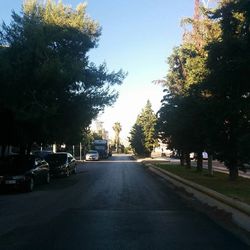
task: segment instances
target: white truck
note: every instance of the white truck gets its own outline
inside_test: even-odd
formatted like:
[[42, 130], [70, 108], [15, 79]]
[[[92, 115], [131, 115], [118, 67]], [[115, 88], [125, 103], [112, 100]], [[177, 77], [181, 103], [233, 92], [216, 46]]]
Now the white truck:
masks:
[[105, 159], [109, 157], [110, 153], [109, 155], [109, 149], [108, 140], [94, 140], [92, 146], [93, 149], [97, 151], [98, 151], [100, 158], [105, 158]]

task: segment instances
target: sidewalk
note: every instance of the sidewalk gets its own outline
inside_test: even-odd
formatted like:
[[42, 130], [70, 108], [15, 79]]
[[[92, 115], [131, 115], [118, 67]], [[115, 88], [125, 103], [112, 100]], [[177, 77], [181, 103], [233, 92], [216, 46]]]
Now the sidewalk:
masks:
[[[228, 169], [224, 166], [224, 164], [220, 162], [215, 160], [214, 162], [213, 160], [213, 167], [214, 171], [222, 172], [223, 173], [227, 173], [227, 174], [229, 173]], [[246, 173], [240, 170], [239, 171], [239, 176], [246, 178], [249, 178], [250, 180], [250, 173], [249, 169]], [[204, 161], [204, 168], [207, 168], [207, 161]]]

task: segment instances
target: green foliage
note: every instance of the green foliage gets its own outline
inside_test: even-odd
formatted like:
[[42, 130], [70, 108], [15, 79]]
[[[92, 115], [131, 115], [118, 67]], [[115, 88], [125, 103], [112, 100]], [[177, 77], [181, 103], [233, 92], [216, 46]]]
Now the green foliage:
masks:
[[[0, 53], [1, 92], [0, 97], [0, 110], [5, 110], [12, 118], [14, 125], [18, 128], [15, 137], [15, 141], [9, 139], [7, 144], [28, 144], [34, 142], [54, 142], [75, 143], [81, 140], [83, 129], [88, 127], [91, 122], [105, 107], [113, 104], [118, 94], [111, 87], [116, 84], [121, 84], [125, 76], [122, 71], [109, 73], [105, 64], [97, 66], [90, 62], [87, 55], [88, 51], [96, 47], [100, 34], [100, 28], [98, 24], [86, 15], [86, 5], [80, 4], [75, 10], [68, 6], [48, 0], [43, 4], [36, 0], [27, 0], [23, 5], [23, 11], [21, 15], [12, 12], [12, 23], [8, 26], [3, 23], [0, 33], [1, 48]], [[9, 122], [5, 120], [7, 128]], [[1, 144], [6, 142], [0, 140]]]
[[131, 146], [133, 150], [136, 154], [141, 155], [149, 156], [155, 146], [156, 146], [157, 142], [155, 129], [156, 121], [156, 116], [153, 111], [152, 108], [150, 101], [147, 101], [147, 103], [145, 107], [142, 111], [140, 115], [138, 115], [137, 120], [130, 132], [131, 137], [129, 139]]
[[143, 130], [141, 125], [135, 123], [130, 132], [130, 136], [129, 141], [132, 149], [135, 154], [140, 155], [148, 155], [147, 149], [145, 147], [145, 138]]
[[[218, 25], [214, 22], [208, 20], [208, 18], [204, 18], [198, 21], [190, 19], [187, 21], [193, 25], [194, 29], [179, 47], [175, 48], [168, 61], [169, 65], [169, 70], [167, 75], [165, 84], [166, 90], [166, 94], [163, 99], [161, 108], [158, 113], [158, 117], [157, 128], [160, 139], [168, 143], [168, 147], [179, 151], [182, 156], [189, 156], [189, 152], [196, 152], [199, 156], [204, 149], [211, 150], [210, 146], [210, 142], [206, 136], [210, 121], [206, 111], [207, 103], [199, 87], [202, 84], [209, 72], [208, 71], [206, 65], [208, 54], [205, 47], [209, 41], [218, 39]], [[188, 164], [189, 159], [186, 159]], [[212, 25], [214, 28], [210, 29]]]
[[204, 115], [204, 109], [203, 98], [200, 94], [197, 86], [202, 83], [208, 73], [205, 65], [207, 58], [207, 56], [203, 49], [197, 49], [195, 45], [191, 43], [184, 43], [184, 44], [175, 49], [169, 59], [169, 71], [167, 75], [165, 87], [167, 92], [162, 101], [162, 106], [158, 113], [157, 130], [162, 141], [167, 142], [169, 148], [178, 150], [180, 154], [188, 156], [190, 152], [194, 152], [201, 153], [206, 147], [206, 139], [204, 136], [207, 125], [207, 119]]
[[[162, 106], [158, 114], [158, 131], [163, 140], [169, 142], [169, 147], [186, 152], [194, 151], [198, 153], [205, 149], [210, 153], [214, 153], [215, 157], [224, 162], [230, 171], [230, 178], [235, 180], [238, 175], [238, 167], [244, 162], [250, 161], [248, 156], [250, 127], [250, 86], [249, 82], [250, 62], [250, 2], [245, 0], [232, 0], [228, 1], [222, 1], [217, 10], [213, 12], [207, 11], [208, 17], [194, 24], [194, 32], [190, 39], [174, 50], [172, 55], [169, 59], [169, 71], [166, 80], [166, 94], [163, 99]], [[205, 30], [205, 36], [201, 35]]]
[[101, 134], [94, 132], [92, 132], [91, 134], [91, 138], [92, 142], [94, 140], [102, 140], [103, 139]]
[[250, 5], [249, 1], [238, 0], [222, 2], [221, 8], [211, 18], [218, 19], [222, 30], [221, 41], [215, 41], [209, 44], [208, 49], [209, 54], [207, 64], [210, 74], [209, 74], [203, 87], [205, 91], [210, 93], [209, 99], [214, 103], [214, 107], [217, 107], [217, 112], [214, 117], [217, 121], [220, 129], [217, 135], [218, 139], [216, 145], [217, 157], [225, 162], [229, 169], [231, 179], [235, 179], [238, 173], [238, 163], [242, 161], [245, 156], [241, 154], [242, 146], [246, 147], [244, 138], [250, 131], [250, 117], [249, 113], [250, 107], [250, 86], [249, 82], [250, 62], [250, 33], [249, 29], [250, 23]]

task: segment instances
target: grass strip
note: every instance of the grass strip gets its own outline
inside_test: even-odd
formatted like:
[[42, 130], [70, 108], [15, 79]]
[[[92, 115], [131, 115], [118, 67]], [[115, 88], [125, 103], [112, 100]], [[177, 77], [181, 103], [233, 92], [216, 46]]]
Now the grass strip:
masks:
[[227, 196], [238, 200], [246, 203], [250, 206], [250, 179], [245, 178], [241, 177], [238, 177], [237, 181], [230, 181], [228, 175], [223, 173], [218, 172], [214, 172], [214, 176], [209, 176], [207, 170], [205, 169], [201, 172], [197, 172], [195, 168], [191, 168], [189, 169], [185, 167], [179, 165], [173, 164], [164, 164], [153, 164], [157, 166], [183, 178], [211, 189]]

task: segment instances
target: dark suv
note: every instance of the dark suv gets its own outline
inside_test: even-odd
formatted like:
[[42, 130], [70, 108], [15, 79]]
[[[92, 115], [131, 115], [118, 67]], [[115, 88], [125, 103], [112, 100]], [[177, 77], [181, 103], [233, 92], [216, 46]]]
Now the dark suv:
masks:
[[13, 155], [0, 160], [0, 187], [11, 188], [21, 188], [27, 191], [33, 191], [35, 185], [39, 183], [50, 183], [50, 177], [49, 166], [47, 162], [33, 155]]
[[74, 157], [69, 153], [65, 152], [57, 152], [59, 153], [49, 154], [45, 157], [45, 159], [49, 164], [50, 170], [50, 174], [53, 176], [68, 176], [73, 173], [76, 173], [76, 161]]

